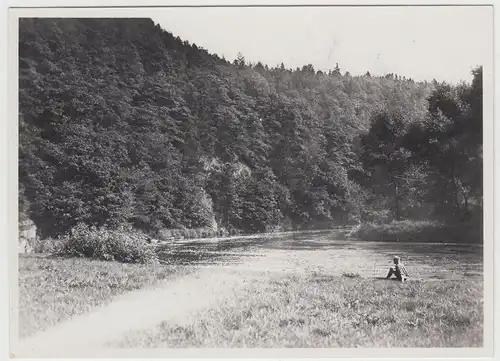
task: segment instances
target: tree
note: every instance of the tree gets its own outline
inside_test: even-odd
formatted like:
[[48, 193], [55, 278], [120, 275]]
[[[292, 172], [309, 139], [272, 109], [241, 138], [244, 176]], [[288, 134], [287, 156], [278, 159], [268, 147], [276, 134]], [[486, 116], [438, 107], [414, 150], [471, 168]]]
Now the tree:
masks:
[[481, 84], [481, 69], [473, 71], [474, 79], [471, 86], [467, 85], [451, 86], [447, 84], [437, 84], [435, 90], [429, 98], [429, 116], [420, 129], [415, 130], [419, 135], [420, 143], [413, 145], [413, 150], [430, 168], [429, 179], [432, 185], [429, 195], [437, 205], [436, 211], [438, 215], [460, 220], [471, 215], [472, 207], [480, 206], [482, 197], [482, 115], [481, 111], [482, 107], [477, 105], [481, 103], [482, 91], [477, 84]]
[[410, 151], [403, 146], [403, 139], [408, 121], [407, 116], [403, 111], [398, 110], [390, 112], [384, 110], [373, 117], [370, 128], [368, 133], [361, 138], [362, 144], [362, 162], [364, 167], [368, 172], [370, 179], [369, 183], [375, 193], [389, 199], [389, 206], [395, 219], [400, 220], [403, 215], [402, 199], [405, 175], [408, 169], [411, 155]]
[[246, 65], [246, 63], [245, 58], [241, 52], [238, 52], [237, 55], [236, 59], [234, 61], [234, 65], [239, 68], [241, 69], [245, 67]]
[[336, 65], [332, 73], [334, 75], [340, 76], [341, 74], [340, 69], [338, 63], [336, 63]]

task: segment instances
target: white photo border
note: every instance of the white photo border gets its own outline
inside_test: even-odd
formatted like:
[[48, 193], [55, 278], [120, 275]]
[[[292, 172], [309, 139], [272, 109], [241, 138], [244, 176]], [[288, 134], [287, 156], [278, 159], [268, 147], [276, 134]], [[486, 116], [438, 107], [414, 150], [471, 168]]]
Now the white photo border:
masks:
[[[492, 6], [492, 17], [499, 13], [493, 1], [442, 0], [438, 2], [430, 0], [411, 1], [393, 0], [364, 1], [304, 0], [273, 0], [269, 1], [221, 0], [214, 2], [198, 0], [143, 1], [107, 0], [68, 1], [60, 0], [46, 0], [42, 2], [34, 0], [14, 1], [10, 0], [1, 6], [1, 19], [5, 20], [3, 43], [2, 72], [5, 76], [2, 98], [4, 114], [2, 122], [0, 159], [4, 168], [2, 175], [2, 211], [0, 215], [4, 241], [0, 253], [2, 258], [0, 298], [2, 306], [0, 316], [1, 332], [0, 343], [2, 351], [11, 352], [10, 357], [20, 358], [29, 357], [43, 357], [44, 355], [26, 355], [16, 354], [15, 341], [18, 330], [17, 318], [18, 286], [17, 269], [18, 265], [17, 240], [18, 136], [17, 124], [18, 102], [18, 17], [130, 17], [150, 16], [155, 7], [178, 6], [291, 6]], [[493, 333], [494, 325], [499, 326], [498, 312], [494, 312], [494, 304], [498, 299], [498, 279], [494, 279], [494, 256], [498, 257], [498, 247], [493, 247], [495, 219], [494, 205], [499, 203], [498, 195], [494, 190], [494, 179], [498, 179], [496, 151], [493, 140], [498, 137], [498, 127], [494, 127], [494, 84], [498, 83], [498, 75], [494, 68], [498, 50], [498, 28], [493, 29], [492, 19], [491, 48], [491, 61], [483, 64], [484, 106], [483, 148], [484, 156], [484, 286], [484, 348], [470, 348], [346, 349], [176, 349], [138, 350], [132, 349], [79, 352], [73, 355], [51, 354], [44, 357], [99, 358], [212, 358], [250, 358], [254, 359], [313, 358], [325, 358], [368, 359], [372, 358], [423, 359], [450, 358], [493, 359], [493, 343], [500, 344], [498, 333]]]

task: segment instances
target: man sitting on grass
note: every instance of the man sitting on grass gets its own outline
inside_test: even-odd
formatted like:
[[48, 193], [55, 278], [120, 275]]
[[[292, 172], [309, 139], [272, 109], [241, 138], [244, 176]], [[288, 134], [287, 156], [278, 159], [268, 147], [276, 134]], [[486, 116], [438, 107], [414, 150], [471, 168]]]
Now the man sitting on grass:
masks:
[[391, 267], [386, 278], [389, 279], [392, 275], [396, 275], [397, 279], [402, 282], [405, 282], [406, 280], [409, 276], [409, 274], [405, 266], [400, 262], [400, 258], [396, 255], [393, 260], [395, 265]]

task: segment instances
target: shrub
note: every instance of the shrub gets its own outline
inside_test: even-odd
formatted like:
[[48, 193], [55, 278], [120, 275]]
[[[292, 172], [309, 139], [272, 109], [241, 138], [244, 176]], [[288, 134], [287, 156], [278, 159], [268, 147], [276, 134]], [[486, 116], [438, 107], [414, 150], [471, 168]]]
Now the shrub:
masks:
[[134, 230], [129, 230], [122, 227], [112, 230], [104, 228], [89, 227], [87, 224], [80, 223], [62, 237], [62, 246], [59, 254], [67, 256], [85, 257], [94, 259], [105, 260], [113, 260], [126, 263], [145, 263], [157, 261], [157, 256], [154, 247], [147, 243], [148, 236], [140, 231]]
[[36, 242], [35, 245], [34, 250], [33, 248], [34, 253], [43, 254], [62, 254], [64, 247], [63, 241], [59, 239], [47, 238], [45, 239], [41, 239]]
[[454, 224], [442, 224], [437, 222], [404, 220], [405, 221], [395, 221], [384, 224], [367, 223], [360, 226], [361, 227], [351, 234], [353, 238], [365, 241], [393, 241], [430, 242], [453, 242], [482, 243], [482, 231], [481, 224], [477, 222], [471, 222], [458, 225]]
[[[208, 238], [217, 237], [221, 235], [221, 231], [215, 231], [209, 228], [195, 228], [191, 229], [162, 229], [155, 234], [159, 239], [163, 241], [167, 241], [172, 239], [189, 239]], [[223, 231], [222, 234], [229, 234]]]

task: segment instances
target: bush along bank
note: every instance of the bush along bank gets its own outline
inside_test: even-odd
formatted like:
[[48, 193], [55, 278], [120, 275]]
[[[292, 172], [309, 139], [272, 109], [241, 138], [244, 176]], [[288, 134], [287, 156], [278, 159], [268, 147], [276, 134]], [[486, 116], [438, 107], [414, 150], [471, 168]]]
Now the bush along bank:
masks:
[[383, 224], [369, 223], [364, 224], [351, 234], [351, 238], [363, 241], [389, 241], [412, 242], [439, 242], [462, 243], [482, 243], [483, 235], [482, 224], [479, 222], [468, 222], [461, 224], [455, 224], [451, 225], [427, 221], [413, 221], [406, 220], [402, 221], [395, 221]]
[[127, 229], [123, 227], [115, 229], [98, 228], [80, 223], [59, 239], [59, 247], [54, 250], [57, 255], [75, 257], [83, 257], [100, 260], [115, 261], [126, 263], [149, 263], [158, 261], [154, 247], [150, 244], [148, 235], [140, 231]]

